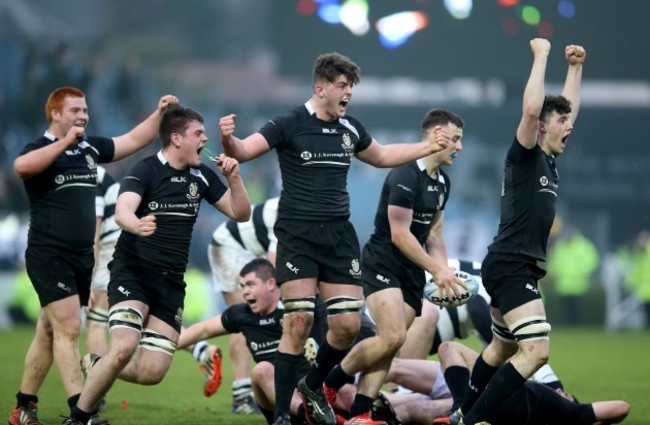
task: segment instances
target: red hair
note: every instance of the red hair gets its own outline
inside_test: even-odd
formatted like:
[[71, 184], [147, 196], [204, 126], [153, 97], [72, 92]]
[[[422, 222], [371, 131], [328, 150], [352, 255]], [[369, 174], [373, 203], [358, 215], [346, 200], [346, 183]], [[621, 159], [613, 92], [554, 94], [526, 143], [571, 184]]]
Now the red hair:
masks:
[[48, 97], [47, 101], [45, 105], [45, 112], [48, 123], [51, 123], [52, 120], [51, 111], [55, 110], [61, 113], [66, 96], [75, 97], [85, 98], [84, 92], [74, 87], [66, 86], [58, 88], [51, 93]]

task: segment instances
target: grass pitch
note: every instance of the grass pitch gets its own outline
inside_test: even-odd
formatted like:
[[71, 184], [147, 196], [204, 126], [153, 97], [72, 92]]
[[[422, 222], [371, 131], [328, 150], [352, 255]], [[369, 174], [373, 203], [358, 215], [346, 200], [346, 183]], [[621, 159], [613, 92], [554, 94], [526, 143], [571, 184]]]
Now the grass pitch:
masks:
[[[551, 364], [569, 391], [576, 394], [582, 402], [609, 399], [623, 399], [631, 404], [631, 414], [624, 423], [630, 425], [649, 425], [650, 420], [650, 367], [646, 362], [650, 353], [650, 332], [609, 333], [599, 329], [562, 329], [554, 328], [551, 334]], [[218, 393], [207, 399], [202, 394], [202, 376], [195, 361], [188, 352], [176, 353], [171, 369], [161, 384], [149, 387], [135, 385], [118, 381], [112, 389], [107, 398], [108, 405], [105, 414], [113, 424], [201, 424], [209, 422], [219, 424], [265, 424], [262, 415], [243, 416], [230, 413], [230, 370], [225, 348], [224, 370], [224, 381]], [[31, 340], [33, 328], [21, 327], [13, 330], [0, 332], [0, 415], [8, 417], [15, 403], [15, 395], [20, 383], [24, 355]], [[66, 396], [61, 386], [57, 370], [53, 367], [39, 395], [39, 418], [46, 424], [59, 424], [63, 420], [60, 415], [68, 416]], [[227, 349], [227, 338], [216, 339], [216, 343]], [[470, 345], [477, 347], [476, 341], [470, 341]]]

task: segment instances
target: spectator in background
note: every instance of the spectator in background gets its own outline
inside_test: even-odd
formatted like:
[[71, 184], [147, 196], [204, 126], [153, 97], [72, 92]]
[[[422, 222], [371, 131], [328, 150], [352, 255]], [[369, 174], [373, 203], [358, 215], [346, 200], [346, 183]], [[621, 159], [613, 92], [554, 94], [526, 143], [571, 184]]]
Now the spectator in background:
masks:
[[548, 277], [553, 280], [556, 293], [562, 300], [565, 315], [564, 319], [571, 325], [579, 325], [584, 324], [583, 309], [583, 299], [590, 289], [591, 277], [599, 265], [599, 254], [593, 243], [574, 226], [568, 226], [565, 232], [555, 242], [550, 249], [547, 265]]
[[638, 235], [630, 256], [630, 268], [626, 276], [625, 283], [626, 289], [633, 293], [644, 306], [645, 320], [646, 327], [650, 328], [650, 232], [643, 230]]

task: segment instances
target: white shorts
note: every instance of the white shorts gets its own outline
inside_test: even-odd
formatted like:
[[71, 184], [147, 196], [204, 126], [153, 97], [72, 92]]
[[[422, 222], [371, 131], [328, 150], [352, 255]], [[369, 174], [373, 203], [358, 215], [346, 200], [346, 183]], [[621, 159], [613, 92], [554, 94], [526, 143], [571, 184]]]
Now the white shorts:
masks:
[[219, 240], [222, 241], [220, 246], [216, 246], [211, 243], [208, 247], [208, 257], [210, 265], [214, 291], [229, 293], [239, 291], [239, 273], [243, 267], [245, 265], [257, 257], [251, 252], [246, 250], [229, 234], [223, 238]]
[[107, 292], [107, 288], [110, 278], [110, 273], [108, 267], [108, 263], [112, 260], [113, 254], [117, 240], [101, 245], [99, 253], [99, 257], [96, 261], [95, 269], [94, 269], [91, 288], [96, 291]]
[[444, 373], [441, 366], [439, 362], [435, 362], [436, 368], [437, 368], [436, 379], [432, 386], [432, 390], [428, 397], [434, 400], [442, 399], [451, 398], [451, 394], [446, 382], [444, 378]]

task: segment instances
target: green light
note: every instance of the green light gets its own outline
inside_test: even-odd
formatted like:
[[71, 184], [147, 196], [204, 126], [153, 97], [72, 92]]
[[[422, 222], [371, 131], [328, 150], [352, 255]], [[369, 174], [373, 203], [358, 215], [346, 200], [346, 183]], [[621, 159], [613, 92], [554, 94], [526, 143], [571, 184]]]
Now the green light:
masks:
[[529, 25], [534, 26], [538, 25], [541, 19], [541, 15], [539, 11], [540, 10], [533, 6], [524, 6], [521, 11], [521, 16], [524, 22]]

